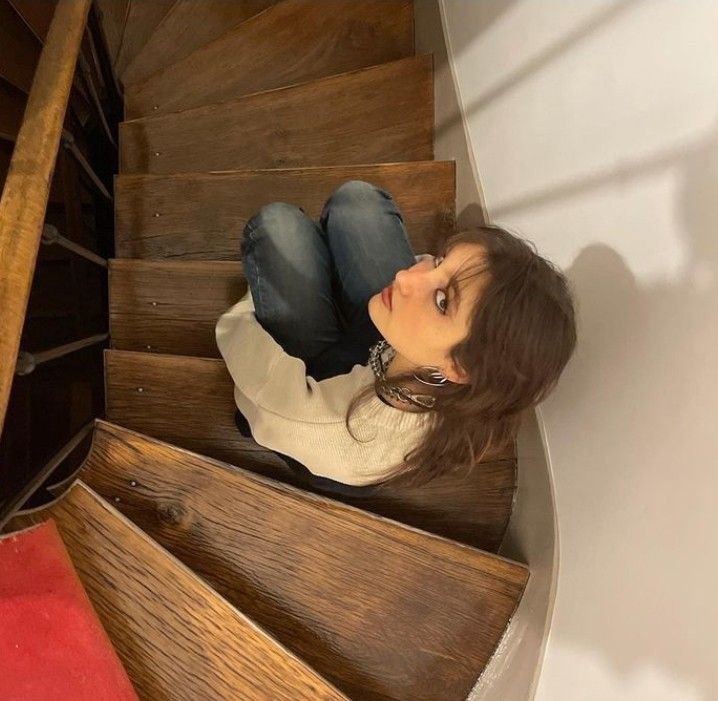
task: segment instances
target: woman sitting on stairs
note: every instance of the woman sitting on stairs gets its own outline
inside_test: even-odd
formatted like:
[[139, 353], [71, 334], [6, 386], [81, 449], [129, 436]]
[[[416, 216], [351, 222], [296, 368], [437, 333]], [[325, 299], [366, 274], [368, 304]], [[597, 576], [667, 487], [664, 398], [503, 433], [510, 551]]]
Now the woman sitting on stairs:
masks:
[[234, 382], [238, 428], [257, 443], [279, 453], [294, 469], [310, 472], [318, 486], [369, 485], [397, 478], [420, 484], [446, 471], [468, 468], [513, 442], [522, 411], [541, 401], [553, 387], [575, 348], [576, 336], [573, 304], [565, 277], [523, 240], [493, 225], [459, 232], [447, 239], [440, 256], [413, 254], [400, 211], [389, 193], [369, 183], [353, 179], [337, 189], [323, 206], [318, 225], [296, 206], [279, 202], [265, 206], [247, 222], [240, 251], [249, 288], [245, 296], [218, 319], [215, 339]]

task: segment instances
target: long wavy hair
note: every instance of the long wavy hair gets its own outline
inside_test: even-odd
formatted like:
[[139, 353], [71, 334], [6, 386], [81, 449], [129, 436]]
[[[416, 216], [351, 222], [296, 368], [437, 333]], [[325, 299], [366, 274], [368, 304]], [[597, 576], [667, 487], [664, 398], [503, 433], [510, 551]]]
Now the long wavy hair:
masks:
[[[450, 471], [469, 470], [488, 456], [513, 445], [523, 411], [541, 402], [555, 386], [576, 345], [576, 328], [573, 299], [565, 276], [549, 261], [539, 255], [533, 244], [499, 227], [487, 225], [457, 232], [444, 240], [443, 257], [458, 243], [479, 243], [484, 250], [451, 277], [461, 284], [478, 275], [488, 276], [485, 286], [472, 311], [469, 334], [451, 349], [450, 356], [468, 375], [467, 383], [448, 383], [439, 387], [423, 386], [420, 393], [435, 396], [434, 408], [413, 407], [418, 411], [431, 414], [424, 439], [396, 467], [388, 481], [419, 485]], [[357, 440], [349, 425], [350, 417], [359, 406], [383, 389], [379, 378], [352, 397], [345, 419], [346, 429]], [[415, 379], [411, 371], [390, 377], [391, 384], [400, 386]]]

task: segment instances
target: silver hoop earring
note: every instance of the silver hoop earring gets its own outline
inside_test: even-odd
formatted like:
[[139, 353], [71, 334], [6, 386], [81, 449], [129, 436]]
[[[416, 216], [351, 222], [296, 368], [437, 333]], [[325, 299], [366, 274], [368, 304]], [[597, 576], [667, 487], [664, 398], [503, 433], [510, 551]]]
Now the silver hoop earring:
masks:
[[424, 379], [416, 373], [414, 373], [414, 378], [418, 381], [426, 385], [440, 387], [438, 386], [443, 386], [449, 381], [441, 372], [440, 368], [433, 366], [422, 366], [418, 371], [428, 371], [428, 379]]

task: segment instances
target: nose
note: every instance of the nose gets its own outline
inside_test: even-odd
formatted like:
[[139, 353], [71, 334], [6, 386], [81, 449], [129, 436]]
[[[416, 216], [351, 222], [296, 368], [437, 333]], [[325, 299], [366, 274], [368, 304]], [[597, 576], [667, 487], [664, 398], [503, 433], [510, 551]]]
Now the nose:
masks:
[[395, 278], [395, 290], [397, 290], [404, 296], [409, 295], [421, 289], [429, 284], [431, 277], [429, 271], [433, 270], [434, 266], [432, 261], [423, 260], [416, 263], [415, 265], [397, 272]]

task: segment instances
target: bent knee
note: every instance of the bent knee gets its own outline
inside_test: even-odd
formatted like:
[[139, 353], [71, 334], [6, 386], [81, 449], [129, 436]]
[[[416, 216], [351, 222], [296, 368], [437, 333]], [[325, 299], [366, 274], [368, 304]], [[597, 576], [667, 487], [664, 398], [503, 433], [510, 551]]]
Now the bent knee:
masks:
[[330, 199], [331, 201], [351, 199], [359, 199], [364, 200], [381, 197], [384, 192], [375, 185], [369, 182], [361, 180], [351, 180], [344, 183], [335, 190]]
[[306, 215], [302, 209], [294, 205], [283, 202], [274, 202], [264, 206], [247, 221], [244, 230], [244, 239], [250, 238], [255, 241], [267, 237], [274, 239], [285, 240], [296, 234], [297, 230], [306, 225]]

